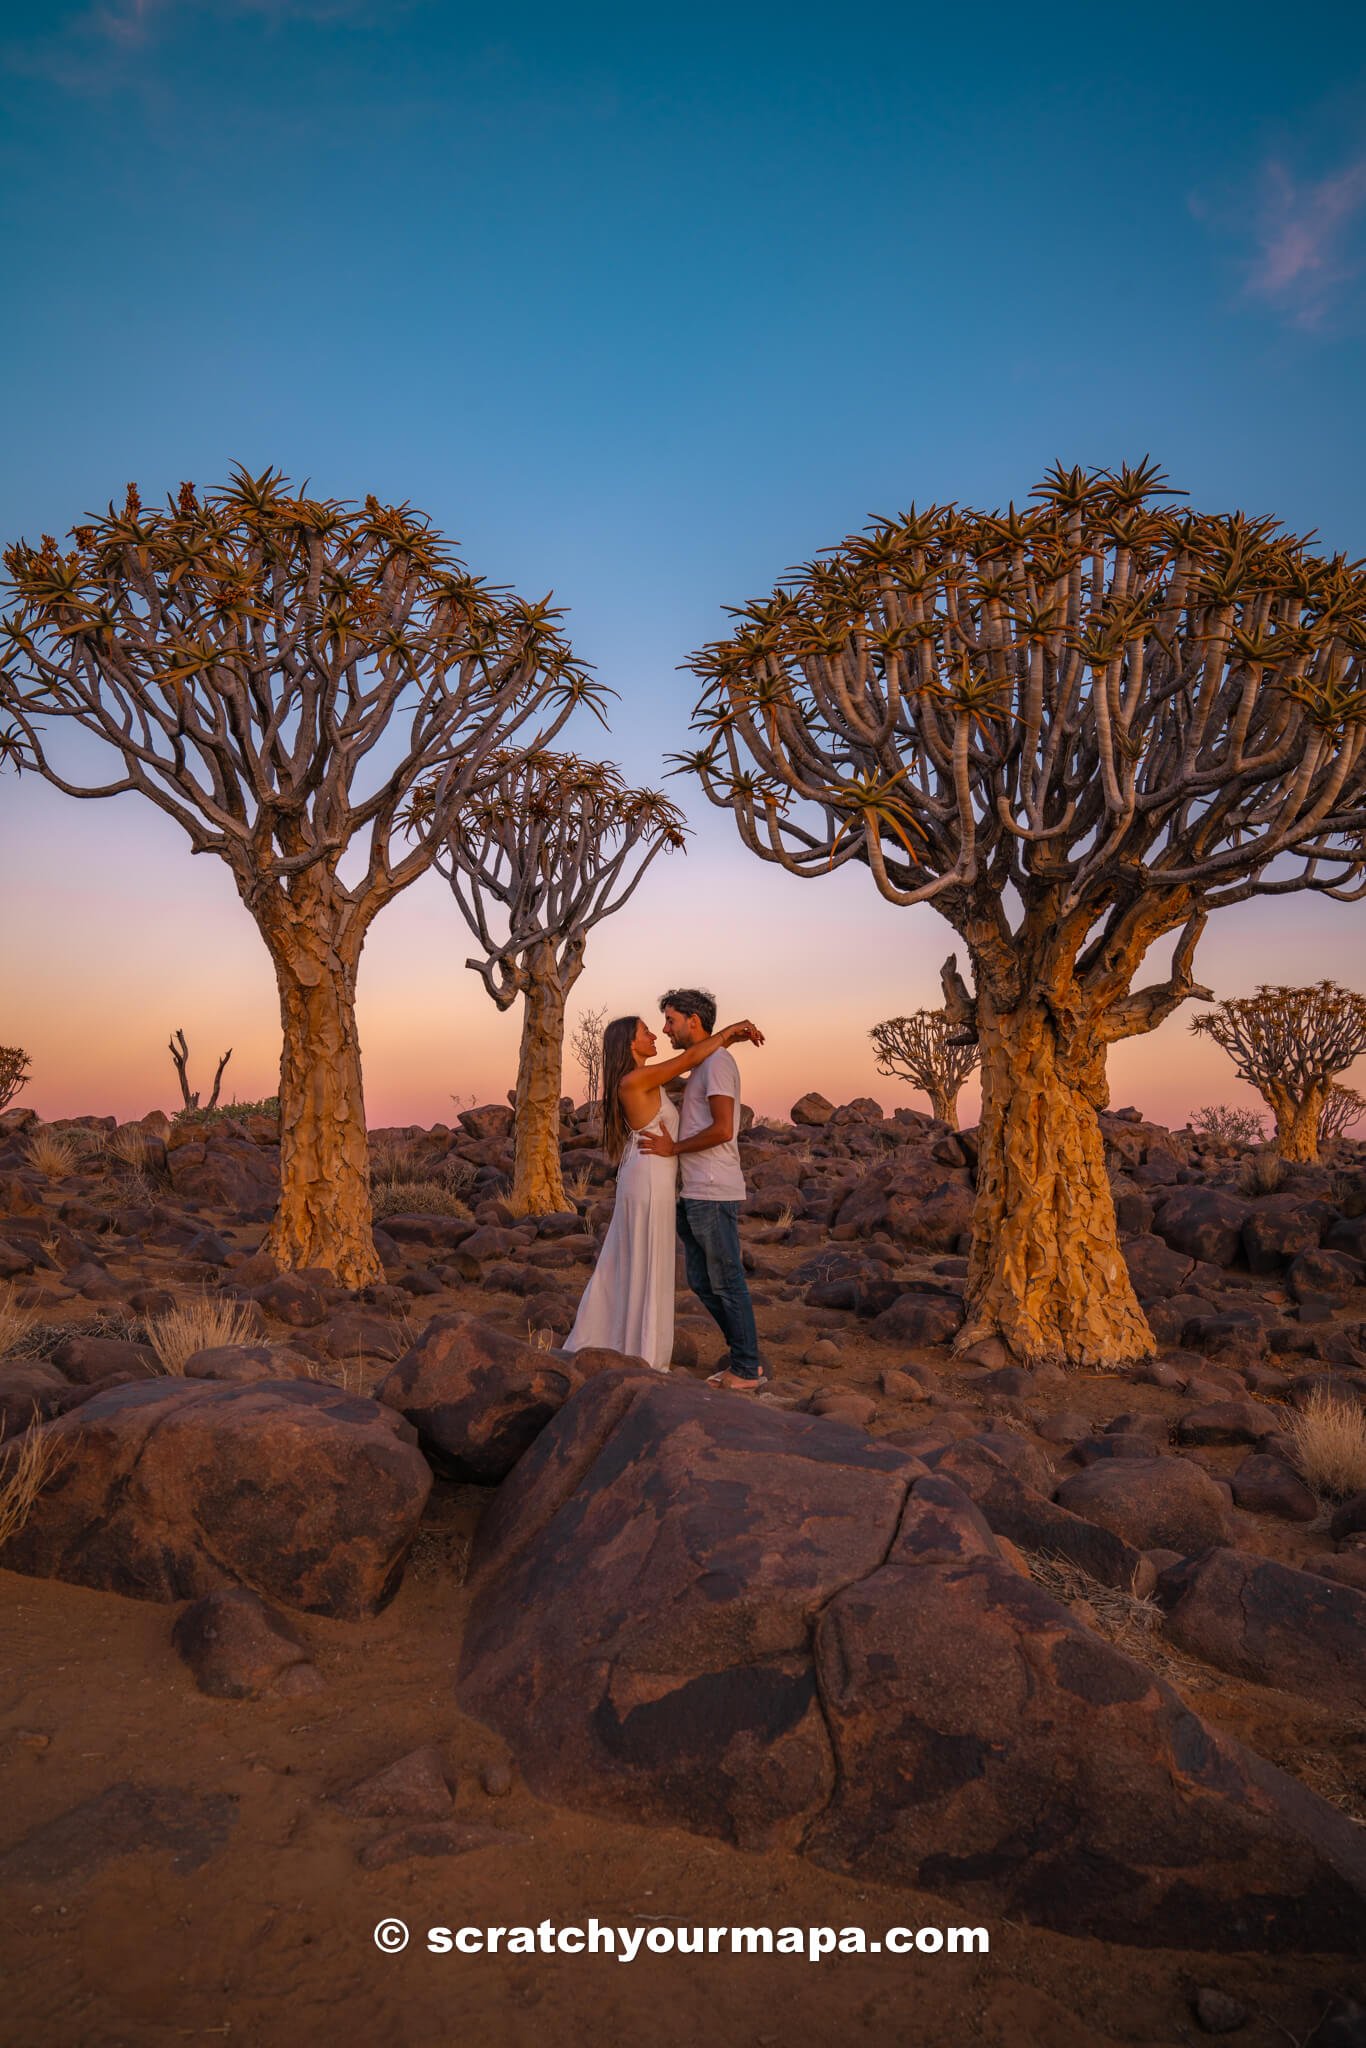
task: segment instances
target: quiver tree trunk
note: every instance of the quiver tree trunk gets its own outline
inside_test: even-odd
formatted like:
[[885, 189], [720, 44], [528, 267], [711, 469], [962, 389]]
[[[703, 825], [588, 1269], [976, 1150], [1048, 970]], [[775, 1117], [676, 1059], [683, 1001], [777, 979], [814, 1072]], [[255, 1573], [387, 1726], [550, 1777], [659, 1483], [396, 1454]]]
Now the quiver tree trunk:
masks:
[[960, 1351], [987, 1336], [999, 1336], [1022, 1363], [1112, 1366], [1150, 1355], [1155, 1347], [1121, 1252], [1097, 1112], [1107, 1101], [1103, 1048], [1089, 1031], [1072, 1031], [1066, 1045], [1051, 1011], [1042, 1002], [1025, 1002], [1013, 1010], [993, 1011], [979, 974], [978, 1022], [982, 1088], [978, 1181], [967, 1289], [967, 1320], [956, 1344]]
[[333, 1273], [341, 1284], [355, 1289], [383, 1278], [373, 1239], [367, 1136], [355, 1000], [358, 945], [344, 950], [330, 936], [322, 890], [297, 879], [291, 892], [292, 916], [271, 918], [267, 932], [280, 994], [282, 1045], [279, 1092], [281, 1189], [279, 1207], [263, 1247], [287, 1270], [316, 1266]]
[[931, 1103], [932, 1113], [935, 1119], [944, 1123], [952, 1130], [958, 1130], [957, 1103], [957, 1089], [950, 1092], [940, 1088], [931, 1087], [928, 1091]]
[[563, 1212], [572, 1207], [563, 1184], [560, 1160], [559, 1129], [566, 999], [579, 968], [572, 958], [563, 970], [557, 964], [553, 946], [544, 943], [527, 957], [516, 1095], [513, 1182], [507, 1205], [515, 1215], [542, 1215]]
[[1275, 1118], [1275, 1149], [1286, 1162], [1313, 1163], [1319, 1160], [1319, 1130], [1328, 1087], [1311, 1084], [1302, 1096], [1296, 1096], [1284, 1087], [1272, 1083], [1262, 1090], [1273, 1110]]

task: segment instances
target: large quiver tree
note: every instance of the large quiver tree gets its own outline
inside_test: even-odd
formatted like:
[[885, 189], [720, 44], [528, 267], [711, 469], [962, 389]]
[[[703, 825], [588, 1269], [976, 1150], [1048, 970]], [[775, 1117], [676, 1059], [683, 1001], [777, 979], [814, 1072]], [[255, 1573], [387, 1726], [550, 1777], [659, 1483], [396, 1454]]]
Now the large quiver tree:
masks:
[[[657, 853], [684, 845], [681, 812], [658, 792], [627, 787], [614, 766], [541, 750], [495, 756], [461, 805], [447, 804], [437, 785], [430, 793], [447, 818], [438, 864], [481, 951], [468, 962], [501, 1010], [522, 998], [522, 1027], [516, 1089], [514, 1173], [508, 1206], [518, 1215], [552, 1214], [569, 1208], [560, 1168], [559, 1126], [566, 999], [582, 970], [589, 930], [628, 901]], [[427, 818], [426, 790], [411, 807], [417, 824]]]
[[1277, 1151], [1288, 1161], [1317, 1161], [1325, 1111], [1336, 1080], [1366, 1049], [1366, 998], [1326, 980], [1308, 987], [1260, 984], [1251, 997], [1227, 999], [1193, 1019], [1191, 1029], [1212, 1038], [1231, 1058], [1240, 1077], [1258, 1090], [1275, 1114]]
[[[284, 1267], [322, 1266], [353, 1287], [380, 1277], [372, 1236], [355, 990], [362, 943], [377, 912], [430, 865], [438, 848], [435, 827], [397, 847], [396, 817], [419, 779], [439, 771], [447, 800], [456, 803], [509, 731], [534, 720], [535, 744], [550, 738], [590, 687], [556, 630], [556, 614], [482, 585], [420, 514], [367, 499], [361, 507], [292, 494], [280, 475], [235, 473], [228, 487], [201, 497], [188, 483], [165, 510], [144, 509], [133, 486], [122, 509], [73, 530], [74, 549], [19, 543], [4, 556], [17, 604], [4, 623], [0, 702], [20, 733], [21, 759], [69, 795], [93, 799], [135, 790], [180, 824], [195, 851], [222, 857], [272, 956], [281, 1005], [281, 1199], [266, 1245]], [[76, 780], [49, 752], [51, 725], [90, 733], [119, 756], [123, 772], [107, 782]]]
[[874, 1046], [878, 1071], [902, 1079], [929, 1096], [934, 1117], [957, 1129], [957, 1098], [962, 1087], [979, 1063], [980, 1053], [975, 1043], [955, 1042], [955, 1030], [945, 1011], [923, 1009], [909, 1015], [888, 1019], [874, 1026], [869, 1034]]
[[[1108, 1045], [1156, 1026], [1191, 995], [1194, 947], [1210, 909], [1300, 887], [1351, 895], [1363, 870], [1366, 574], [1341, 559], [1319, 560], [1267, 520], [1174, 511], [1162, 503], [1158, 472], [1147, 466], [1110, 475], [1054, 470], [1030, 509], [992, 515], [939, 507], [880, 522], [736, 614], [735, 633], [695, 656], [704, 746], [685, 759], [755, 853], [805, 877], [861, 861], [884, 896], [899, 905], [933, 904], [964, 939], [976, 981], [970, 991], [951, 960], [944, 971], [948, 1011], [982, 1057], [981, 1161], [962, 1348], [997, 1334], [1022, 1358], [1103, 1365], [1147, 1354], [1153, 1345], [1120, 1252], [1096, 1112], [1106, 1104]], [[1176, 933], [1168, 978], [1136, 991], [1133, 981], [1148, 949]]]

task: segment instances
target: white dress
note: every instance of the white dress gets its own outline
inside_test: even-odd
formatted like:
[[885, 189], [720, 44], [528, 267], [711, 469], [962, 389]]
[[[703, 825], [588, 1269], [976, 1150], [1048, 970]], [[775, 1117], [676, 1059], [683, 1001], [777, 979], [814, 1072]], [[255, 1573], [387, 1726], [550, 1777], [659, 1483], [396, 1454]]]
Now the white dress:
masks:
[[595, 1268], [580, 1302], [574, 1324], [563, 1348], [569, 1351], [601, 1346], [644, 1359], [659, 1371], [669, 1370], [674, 1336], [677, 1159], [640, 1152], [637, 1138], [663, 1131], [673, 1138], [678, 1136], [678, 1111], [663, 1094], [658, 1113], [640, 1132], [630, 1134], [619, 1166], [612, 1218]]

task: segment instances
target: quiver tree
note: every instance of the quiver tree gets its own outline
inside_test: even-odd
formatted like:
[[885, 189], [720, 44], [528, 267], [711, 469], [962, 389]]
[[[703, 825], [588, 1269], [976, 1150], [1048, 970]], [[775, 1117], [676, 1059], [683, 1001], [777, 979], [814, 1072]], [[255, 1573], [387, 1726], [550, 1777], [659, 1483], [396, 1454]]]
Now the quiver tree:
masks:
[[[179, 1081], [185, 1111], [193, 1111], [199, 1108], [199, 1091], [191, 1091], [188, 1075], [188, 1047], [183, 1028], [172, 1032], [168, 1047]], [[223, 1073], [231, 1057], [231, 1046], [221, 1057], [215, 1072], [212, 1090], [206, 1109], [213, 1110], [217, 1105]]]
[[[655, 791], [627, 788], [613, 766], [540, 750], [495, 756], [461, 805], [449, 809], [438, 864], [481, 951], [468, 961], [500, 1010], [522, 997], [523, 1013], [516, 1091], [514, 1174], [508, 1204], [516, 1215], [549, 1214], [569, 1208], [560, 1170], [559, 1117], [566, 998], [582, 970], [589, 930], [628, 901], [657, 852], [684, 844], [683, 817], [676, 807]], [[416, 829], [425, 826], [428, 792], [423, 790], [410, 809]]]
[[1366, 1098], [1358, 1091], [1345, 1085], [1335, 1084], [1328, 1089], [1320, 1117], [1318, 1137], [1321, 1146], [1346, 1136], [1366, 1115]]
[[[700, 750], [684, 759], [756, 854], [804, 877], [863, 862], [883, 896], [900, 905], [933, 904], [963, 938], [976, 986], [945, 965], [946, 1008], [964, 1039], [981, 1047], [983, 1099], [978, 1190], [961, 1349], [997, 1334], [1023, 1359], [1099, 1364], [1143, 1356], [1153, 1347], [1120, 1251], [1096, 1112], [1106, 1104], [1108, 1045], [1157, 1026], [1191, 995], [1195, 945], [1211, 908], [1306, 887], [1351, 896], [1363, 870], [1366, 573], [1342, 559], [1320, 560], [1266, 519], [1181, 512], [1164, 505], [1155, 469], [1108, 473], [1054, 470], [1029, 509], [987, 514], [942, 506], [879, 522], [736, 613], [733, 635], [698, 653]], [[1168, 978], [1134, 988], [1146, 952], [1175, 933]]]
[[[510, 730], [533, 720], [536, 745], [551, 737], [590, 688], [545, 605], [527, 604], [474, 578], [422, 515], [367, 498], [362, 506], [292, 494], [281, 476], [235, 473], [227, 487], [203, 496], [187, 483], [164, 510], [145, 510], [133, 486], [122, 509], [74, 529], [69, 553], [48, 536], [5, 552], [16, 607], [2, 625], [0, 703], [21, 735], [22, 761], [77, 798], [139, 792], [183, 827], [193, 851], [222, 857], [272, 956], [281, 1003], [281, 1199], [266, 1245], [283, 1267], [322, 1266], [353, 1287], [376, 1279], [355, 994], [361, 947], [376, 913], [433, 862], [437, 822], [398, 849], [397, 815], [420, 778], [440, 775], [444, 801], [457, 802]], [[122, 770], [107, 781], [80, 780], [50, 752], [49, 727], [78, 728], [112, 748]]]
[[1288, 1161], [1312, 1162], [1318, 1159], [1323, 1114], [1335, 1081], [1366, 1048], [1366, 998], [1326, 980], [1307, 988], [1260, 984], [1251, 997], [1228, 999], [1192, 1020], [1191, 1030], [1210, 1037], [1229, 1054], [1240, 1077], [1258, 1090], [1274, 1112], [1276, 1149]]
[[596, 1009], [585, 1008], [577, 1019], [570, 1037], [571, 1050], [584, 1075], [587, 1104], [601, 1110], [601, 1080], [603, 1036], [608, 1019], [606, 1007]]
[[980, 1055], [976, 1043], [954, 1042], [954, 1027], [943, 1010], [923, 1009], [908, 1016], [889, 1019], [874, 1026], [869, 1034], [877, 1054], [877, 1071], [904, 1080], [929, 1095], [935, 1118], [957, 1129], [957, 1097], [965, 1081], [978, 1066]]
[[19, 1047], [0, 1047], [0, 1111], [4, 1110], [24, 1087], [30, 1077], [30, 1062], [28, 1053]]

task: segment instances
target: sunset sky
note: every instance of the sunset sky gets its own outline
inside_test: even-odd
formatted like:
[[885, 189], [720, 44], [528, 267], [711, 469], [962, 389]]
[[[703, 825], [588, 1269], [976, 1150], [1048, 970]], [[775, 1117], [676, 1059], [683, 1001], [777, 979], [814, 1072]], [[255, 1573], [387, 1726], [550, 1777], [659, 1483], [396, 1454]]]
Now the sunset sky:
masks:
[[[0, 537], [59, 534], [137, 479], [146, 497], [274, 465], [324, 495], [411, 500], [456, 540], [476, 573], [567, 605], [576, 650], [616, 692], [610, 735], [574, 734], [646, 783], [686, 741], [693, 686], [676, 665], [789, 566], [914, 498], [990, 506], [1025, 497], [1049, 463], [1157, 459], [1198, 507], [1271, 512], [1330, 551], [1366, 556], [1366, 31], [1347, 9], [1214, 4], [1114, 14], [1094, 7], [848, 10], [803, 5], [480, 7], [393, 0], [110, 0], [4, 12], [0, 224], [8, 304]], [[233, 1045], [224, 1093], [259, 1097], [275, 1088], [279, 1018], [267, 956], [223, 869], [135, 796], [87, 804], [0, 775], [0, 1041], [28, 1048], [35, 1076], [22, 1100], [47, 1116], [176, 1106], [167, 1033], [184, 1027], [197, 1080]], [[744, 1053], [747, 1100], [779, 1114], [804, 1090], [921, 1102], [873, 1069], [866, 1032], [877, 1019], [933, 1003], [954, 935], [933, 912], [886, 906], [863, 869], [802, 883], [755, 862], [690, 784], [672, 782], [694, 835], [592, 939], [576, 1003], [649, 1013], [670, 981], [700, 981], [768, 1031], [768, 1048]], [[371, 1123], [448, 1120], [459, 1101], [500, 1099], [513, 1080], [517, 1028], [462, 965], [472, 948], [443, 882], [430, 876], [381, 915], [362, 962], [360, 1015]], [[1298, 897], [1218, 915], [1196, 969], [1223, 996], [1267, 980], [1366, 983], [1366, 909]], [[1221, 1053], [1177, 1018], [1112, 1057], [1112, 1098], [1178, 1123], [1200, 1102], [1250, 1100]]]

